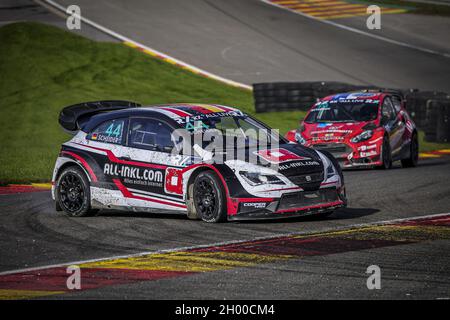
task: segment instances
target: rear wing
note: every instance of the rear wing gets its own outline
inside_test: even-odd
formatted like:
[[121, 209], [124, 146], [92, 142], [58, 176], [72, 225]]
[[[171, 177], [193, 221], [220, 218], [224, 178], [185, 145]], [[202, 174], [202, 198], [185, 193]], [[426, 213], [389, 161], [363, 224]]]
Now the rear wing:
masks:
[[62, 109], [59, 115], [59, 124], [67, 131], [72, 134], [76, 133], [77, 131], [81, 129], [82, 124], [92, 116], [99, 113], [130, 108], [133, 108], [141, 106], [139, 103], [127, 101], [115, 100], [107, 100], [101, 101], [85, 102], [68, 106]]
[[405, 92], [401, 90], [385, 88], [372, 89], [368, 88], [369, 89], [364, 89], [357, 92], [363, 91], [361, 92], [372, 93], [385, 93], [398, 96], [401, 100], [404, 100], [405, 98]]

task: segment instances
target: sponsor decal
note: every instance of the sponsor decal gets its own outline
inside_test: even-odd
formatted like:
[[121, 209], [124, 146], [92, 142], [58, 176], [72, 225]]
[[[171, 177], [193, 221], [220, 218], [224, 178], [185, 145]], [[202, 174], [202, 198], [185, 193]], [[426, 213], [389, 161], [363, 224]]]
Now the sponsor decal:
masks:
[[249, 202], [245, 203], [242, 203], [243, 207], [250, 207], [258, 209], [262, 209], [266, 208], [267, 204], [268, 203], [262, 202]]
[[[102, 134], [93, 134], [92, 137], [93, 140], [99, 141], [107, 143], [113, 143], [117, 144], [121, 142], [121, 138], [113, 136], [109, 136]], [[95, 139], [94, 137], [95, 135]]]
[[211, 118], [224, 117], [233, 117], [244, 116], [245, 114], [238, 110], [231, 110], [233, 111], [220, 112], [208, 113], [177, 118], [175, 121], [180, 124], [185, 124], [187, 123], [200, 121]]
[[373, 156], [378, 154], [376, 150], [372, 150], [374, 151], [364, 152], [360, 152], [360, 156], [362, 157], [366, 157]]
[[105, 175], [124, 178], [123, 182], [131, 184], [136, 184], [150, 186], [161, 187], [163, 186], [164, 176], [163, 172], [160, 170], [148, 169], [133, 167], [126, 165], [106, 163], [104, 167], [103, 171]]
[[287, 170], [293, 168], [303, 167], [308, 166], [320, 166], [320, 164], [319, 162], [315, 160], [310, 160], [312, 161], [293, 162], [288, 164], [278, 166], [280, 171]]
[[268, 149], [256, 151], [252, 152], [262, 158], [268, 162], [275, 164], [276, 164], [289, 161], [298, 160], [311, 160], [311, 158], [300, 156], [288, 150], [281, 148], [275, 148], [271, 149]]
[[346, 134], [354, 132], [351, 130], [341, 130], [337, 127], [331, 127], [326, 130], [314, 131], [311, 132], [311, 134], [328, 133], [341, 133]]
[[369, 146], [364, 145], [360, 147], [359, 146], [358, 150], [363, 151], [364, 151], [376, 148], [378, 146], [374, 145], [367, 145]]
[[179, 194], [183, 194], [183, 170], [178, 169], [174, 168], [167, 168], [166, 170], [165, 187], [165, 191], [168, 193]]

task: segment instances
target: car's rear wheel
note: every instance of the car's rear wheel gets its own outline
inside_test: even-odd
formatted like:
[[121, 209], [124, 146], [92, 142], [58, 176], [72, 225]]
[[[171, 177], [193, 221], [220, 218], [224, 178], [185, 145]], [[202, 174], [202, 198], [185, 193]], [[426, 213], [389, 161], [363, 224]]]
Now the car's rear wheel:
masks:
[[222, 222], [227, 220], [226, 199], [224, 189], [221, 182], [215, 173], [211, 171], [203, 171], [195, 179], [193, 185], [193, 202], [197, 216], [206, 222]]
[[381, 169], [390, 169], [392, 166], [392, 157], [390, 145], [388, 137], [385, 136], [383, 140], [382, 150], [381, 153], [382, 163], [380, 166]]
[[409, 158], [401, 160], [402, 166], [406, 168], [409, 167], [416, 167], [418, 162], [419, 154], [418, 139], [416, 134], [414, 134], [411, 140], [410, 147], [410, 154]]
[[99, 210], [92, 210], [90, 203], [90, 184], [84, 172], [78, 167], [73, 166], [71, 167], [65, 168], [58, 178], [56, 186], [56, 200], [59, 206], [67, 215], [75, 217], [87, 216], [92, 215]]

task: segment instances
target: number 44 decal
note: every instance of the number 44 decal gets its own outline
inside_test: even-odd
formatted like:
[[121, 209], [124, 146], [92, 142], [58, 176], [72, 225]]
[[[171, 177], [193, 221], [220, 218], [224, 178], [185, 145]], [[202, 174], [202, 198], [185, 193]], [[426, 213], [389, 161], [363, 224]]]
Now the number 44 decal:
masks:
[[115, 129], [114, 128], [114, 123], [112, 123], [107, 129], [105, 133], [109, 136], [113, 136], [118, 137], [121, 135], [121, 130], [122, 124], [120, 123], [117, 125]]

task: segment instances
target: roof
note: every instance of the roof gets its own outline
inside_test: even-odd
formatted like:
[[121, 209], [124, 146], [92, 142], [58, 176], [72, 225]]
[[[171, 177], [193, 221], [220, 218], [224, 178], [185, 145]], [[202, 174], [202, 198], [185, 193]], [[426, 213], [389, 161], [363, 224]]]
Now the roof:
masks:
[[173, 104], [161, 105], [145, 107], [139, 109], [145, 109], [162, 113], [169, 117], [173, 119], [192, 117], [205, 115], [218, 116], [224, 116], [231, 112], [237, 112], [241, 113], [242, 112], [238, 109], [226, 106], [214, 104], [193, 104], [190, 103], [186, 104]]
[[83, 131], [89, 131], [96, 127], [99, 124], [105, 121], [121, 117], [136, 116], [155, 116], [156, 112], [171, 119], [177, 123], [181, 123], [188, 122], [191, 117], [199, 120], [205, 117], [221, 117], [233, 114], [234, 115], [243, 113], [239, 109], [215, 104], [199, 104], [187, 103], [185, 104], [172, 104], [148, 106], [139, 107], [113, 111], [109, 111], [97, 114], [89, 118], [87, 122], [83, 124]]
[[352, 92], [350, 93], [341, 93], [333, 95], [328, 96], [322, 99], [322, 101], [331, 101], [348, 100], [352, 100], [371, 99], [376, 99], [374, 100], [382, 99], [385, 94], [386, 96], [386, 93], [380, 92]]

